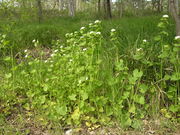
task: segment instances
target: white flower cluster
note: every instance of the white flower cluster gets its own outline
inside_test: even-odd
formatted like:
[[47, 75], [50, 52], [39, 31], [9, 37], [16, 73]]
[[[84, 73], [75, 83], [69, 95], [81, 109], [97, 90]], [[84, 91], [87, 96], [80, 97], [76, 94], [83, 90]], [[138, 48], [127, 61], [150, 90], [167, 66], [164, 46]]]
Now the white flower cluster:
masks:
[[52, 55], [51, 53], [51, 57], [54, 57], [55, 56], [54, 52]]
[[83, 48], [83, 51], [86, 51], [87, 49], [88, 48]]
[[61, 44], [60, 48], [62, 49], [63, 47]]
[[23, 51], [26, 53], [29, 51], [27, 49]]
[[145, 43], [148, 41], [145, 39], [142, 41]]
[[54, 53], [58, 52], [57, 48], [55, 51], [54, 49]]
[[144, 49], [141, 48], [138, 48], [137, 50], [138, 52]]
[[35, 43], [37, 41], [35, 39], [31, 42]]
[[101, 23], [101, 21], [97, 20], [96, 19], [95, 24]]
[[163, 15], [163, 18], [169, 18], [169, 16], [167, 15]]
[[89, 26], [92, 26], [94, 24], [90, 23]]
[[179, 40], [180, 38], [180, 36], [176, 36], [175, 39], [175, 40]]
[[84, 30], [85, 28], [86, 27], [81, 27], [80, 30]]
[[101, 32], [99, 32], [91, 31], [90, 34], [102, 35], [101, 34]]
[[115, 29], [111, 29], [111, 32], [115, 32], [116, 30]]
[[67, 37], [69, 36], [69, 33], [68, 33], [64, 36]]

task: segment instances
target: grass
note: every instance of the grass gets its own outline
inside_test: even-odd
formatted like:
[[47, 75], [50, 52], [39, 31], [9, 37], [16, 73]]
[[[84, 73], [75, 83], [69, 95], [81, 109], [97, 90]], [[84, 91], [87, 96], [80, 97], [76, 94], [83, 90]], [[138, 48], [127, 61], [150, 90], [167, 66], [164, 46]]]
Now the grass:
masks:
[[[10, 27], [2, 27], [4, 32], [7, 33], [7, 39], [1, 37], [4, 45], [8, 39], [12, 45], [13, 43], [15, 51], [20, 53], [20, 63], [13, 56], [12, 51], [10, 51], [10, 56], [1, 57], [4, 65], [3, 72], [0, 72], [0, 82], [2, 86], [0, 90], [2, 94], [0, 99], [1, 105], [0, 112], [2, 121], [1, 126], [6, 129], [4, 134], [8, 134], [8, 130], [12, 133], [23, 134], [30, 132], [37, 135], [36, 130], [42, 134], [43, 130], [55, 131], [62, 126], [62, 130], [73, 128], [78, 130], [83, 127], [89, 132], [92, 130], [96, 131], [100, 127], [110, 127], [118, 129], [113, 132], [120, 133], [121, 128], [130, 130], [133, 129], [137, 131], [137, 134], [153, 132], [147, 125], [154, 126], [150, 124], [151, 119], [155, 118], [154, 123], [159, 128], [153, 127], [157, 134], [164, 134], [167, 129], [170, 134], [178, 129], [179, 91], [179, 69], [178, 40], [174, 42], [173, 24], [168, 25], [169, 21], [165, 18], [160, 20], [160, 16], [147, 16], [145, 17], [136, 17], [108, 20], [103, 20], [101, 25], [99, 21], [87, 26], [93, 19], [88, 17], [84, 19], [80, 17], [75, 18], [63, 17], [53, 18], [45, 20], [40, 24], [36, 22], [16, 22]], [[50, 50], [50, 54], [46, 55], [47, 51], [43, 51], [42, 45]], [[41, 126], [35, 128], [31, 123], [34, 123]], [[37, 54], [35, 58], [32, 55], [33, 51]], [[162, 121], [155, 120], [162, 117]], [[117, 30], [111, 31], [112, 27]], [[32, 43], [33, 38], [37, 40]], [[86, 28], [79, 28], [86, 25]], [[172, 126], [177, 127], [172, 130]], [[158, 131], [161, 128], [165, 129]], [[65, 34], [73, 32], [72, 34]]]
[[[39, 23], [34, 21], [33, 22], [13, 21], [0, 20], [1, 27], [1, 31], [8, 34], [9, 35], [8, 37], [12, 45], [14, 45], [16, 50], [21, 50], [21, 48], [31, 48], [32, 46], [32, 40], [36, 39], [40, 41], [40, 42], [43, 46], [52, 47], [52, 45], [51, 41], [53, 40], [60, 39], [62, 42], [65, 41], [65, 34], [73, 32], [77, 30], [81, 27], [86, 25], [94, 20], [93, 18], [85, 18], [80, 15], [75, 18], [65, 17], [59, 17], [47, 19], [45, 20], [40, 24]], [[160, 16], [147, 16], [143, 17], [137, 17], [125, 18], [109, 20], [103, 20], [103, 28], [102, 33], [103, 31], [104, 36], [109, 35], [109, 30], [112, 28], [116, 28], [119, 33], [122, 43], [121, 41], [122, 46], [130, 46], [134, 44], [136, 42], [138, 42], [144, 39], [151, 39], [151, 37], [158, 33], [156, 26], [160, 18]]]

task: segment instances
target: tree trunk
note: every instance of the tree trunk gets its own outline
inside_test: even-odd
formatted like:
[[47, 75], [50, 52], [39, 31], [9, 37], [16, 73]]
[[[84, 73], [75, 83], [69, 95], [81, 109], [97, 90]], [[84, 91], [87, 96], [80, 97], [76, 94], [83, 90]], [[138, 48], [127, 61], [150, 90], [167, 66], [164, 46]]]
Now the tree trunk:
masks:
[[175, 21], [176, 25], [176, 35], [179, 36], [180, 36], [180, 18], [177, 13], [176, 8], [176, 3], [177, 5], [176, 1], [178, 0], [169, 0], [170, 4], [169, 2], [170, 5], [170, 8], [171, 14], [173, 17]]
[[101, 0], [98, 0], [98, 12], [100, 15], [101, 9]]
[[123, 1], [120, 1], [116, 4], [118, 4], [118, 8], [119, 16], [121, 19], [123, 15]]
[[107, 2], [106, 6], [107, 4], [107, 14], [108, 18], [112, 18], [111, 7], [111, 0], [107, 0], [106, 2]]
[[177, 14], [179, 15], [179, 0], [175, 0], [175, 5]]
[[74, 0], [69, 0], [69, 16], [70, 16], [74, 17], [75, 15], [75, 7], [76, 1]]
[[59, 8], [58, 7], [59, 11], [62, 11], [64, 7], [64, 0], [58, 0], [58, 4]]
[[158, 6], [158, 9], [157, 9], [159, 13], [162, 12], [163, 9], [162, 6], [163, 8], [162, 3], [163, 1], [162, 0], [158, 0], [158, 4], [157, 2]]
[[42, 21], [43, 17], [42, 9], [41, 0], [37, 0], [37, 4], [38, 12], [38, 17], [39, 23]]
[[107, 4], [106, 0], [104, 0], [103, 2], [104, 14], [105, 18], [107, 14]]

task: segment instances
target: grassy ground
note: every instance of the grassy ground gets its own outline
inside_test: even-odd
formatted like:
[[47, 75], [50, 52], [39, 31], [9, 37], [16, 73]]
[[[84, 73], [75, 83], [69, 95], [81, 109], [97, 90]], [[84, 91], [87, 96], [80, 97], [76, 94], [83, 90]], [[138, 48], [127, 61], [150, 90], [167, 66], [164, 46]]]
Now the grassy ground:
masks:
[[[39, 40], [42, 45], [50, 47], [52, 46], [51, 41], [52, 43], [52, 40], [60, 39], [60, 40], [64, 41], [65, 37], [65, 34], [68, 33], [73, 32], [77, 30], [81, 27], [86, 25], [91, 22], [95, 20], [94, 18], [78, 16], [74, 18], [66, 17], [58, 17], [44, 20], [41, 24], [35, 21], [31, 22], [14, 21], [0, 20], [0, 31], [1, 31], [8, 34], [8, 37], [11, 43], [11, 44], [15, 45], [15, 49], [27, 48], [32, 47], [32, 40], [36, 39]], [[156, 27], [159, 20], [161, 16], [160, 15], [158, 16], [152, 16], [138, 17], [122, 18], [120, 19], [118, 18], [110, 20], [103, 20], [103, 34], [108, 36], [109, 34], [109, 30], [113, 28], [116, 28], [118, 32], [119, 30], [119, 35], [122, 40], [122, 44], [127, 47], [128, 45], [132, 46], [134, 43], [144, 39], [151, 39], [151, 37], [155, 35], [158, 31]]]
[[[0, 20], [1, 28], [0, 26], [0, 31], [6, 33], [9, 41], [14, 47], [16, 53], [23, 50], [27, 48], [33, 48], [32, 40], [36, 39], [40, 41], [40, 44], [46, 47], [52, 47], [52, 40], [60, 39], [62, 43], [65, 39], [65, 34], [68, 33], [73, 32], [80, 29], [80, 27], [85, 26], [91, 22], [92, 22], [96, 19], [88, 18], [89, 17], [83, 18], [81, 16], [74, 18], [64, 17], [60, 17], [48, 19], [45, 20], [40, 24], [36, 22], [9, 22], [4, 20]], [[137, 49], [141, 43], [143, 39], [147, 39], [150, 43], [153, 38], [159, 31], [156, 27], [159, 21], [161, 16], [146, 16], [144, 17], [135, 17], [118, 19], [108, 20], [102, 20], [102, 26], [103, 28], [102, 33], [106, 40], [105, 45], [107, 45], [107, 50], [111, 48], [111, 45], [108, 38], [110, 34], [110, 30], [113, 28], [117, 29], [118, 37], [120, 42], [119, 47], [122, 52], [127, 51], [123, 54], [127, 53], [128, 49], [129, 51], [133, 50], [129, 48], [136, 46]], [[57, 135], [61, 134], [66, 133], [65, 127], [61, 128], [56, 124], [56, 126], [52, 125], [43, 124], [39, 118], [35, 118], [32, 116], [33, 112], [23, 110], [21, 106], [14, 106], [14, 108], [7, 108], [11, 110], [15, 109], [11, 115], [6, 115], [9, 117], [0, 116], [0, 134], [7, 135], [11, 135], [15, 134], [20, 135], [24, 135], [28, 134], [37, 135], [43, 134], [44, 135]], [[139, 129], [137, 129], [132, 131], [132, 127], [127, 129], [131, 131], [126, 131], [125, 130], [115, 126], [113, 127], [98, 127], [95, 131], [87, 130], [87, 128], [81, 129], [71, 128], [75, 130], [79, 132], [72, 134], [82, 134], [86, 135], [91, 134], [97, 134], [103, 135], [107, 134], [118, 135], [148, 135], [152, 134], [157, 135], [179, 135], [179, 125], [167, 119], [161, 118], [163, 119], [158, 120], [160, 117], [157, 118], [147, 119], [142, 120], [143, 126]], [[3, 83], [2, 79], [4, 75], [8, 68], [0, 66], [0, 83]], [[170, 33], [171, 33], [169, 37], [171, 40], [174, 36], [173, 29], [173, 25], [170, 25], [171, 29], [169, 29]], [[18, 100], [24, 100], [24, 97], [18, 97], [17, 101]], [[113, 58], [116, 55], [112, 55]], [[35, 120], [38, 119], [38, 122]]]

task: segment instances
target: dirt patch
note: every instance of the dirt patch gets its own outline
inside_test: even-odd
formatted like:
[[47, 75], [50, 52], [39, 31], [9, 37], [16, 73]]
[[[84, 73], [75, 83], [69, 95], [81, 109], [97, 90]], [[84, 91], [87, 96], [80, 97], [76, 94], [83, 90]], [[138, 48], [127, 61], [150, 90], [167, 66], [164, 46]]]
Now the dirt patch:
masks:
[[0, 128], [0, 134], [7, 135], [13, 134], [24, 135], [180, 135], [180, 130], [179, 132], [180, 125], [176, 123], [172, 123], [166, 120], [167, 119], [155, 120], [148, 120], [150, 121], [144, 120], [143, 122], [144, 124], [141, 129], [137, 130], [130, 128], [127, 130], [125, 130], [117, 126], [113, 127], [100, 127], [94, 130], [87, 130], [89, 129], [85, 127], [83, 128], [63, 128], [56, 126], [58, 125], [49, 127], [49, 125], [47, 126], [42, 126], [39, 122], [35, 121], [32, 117], [28, 117], [24, 115], [14, 114], [7, 118], [3, 125], [1, 123]]

